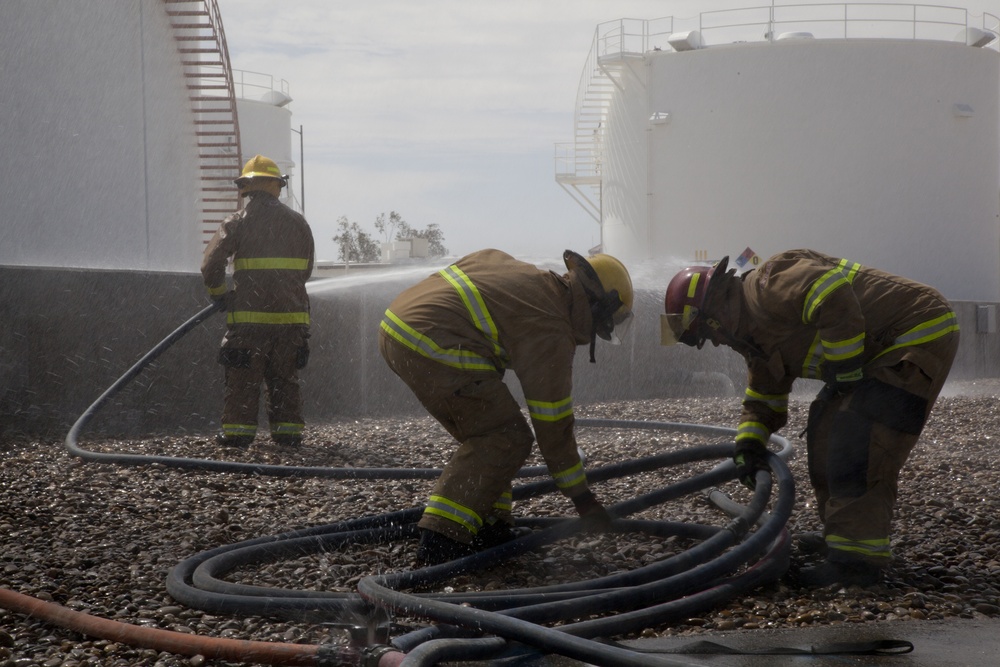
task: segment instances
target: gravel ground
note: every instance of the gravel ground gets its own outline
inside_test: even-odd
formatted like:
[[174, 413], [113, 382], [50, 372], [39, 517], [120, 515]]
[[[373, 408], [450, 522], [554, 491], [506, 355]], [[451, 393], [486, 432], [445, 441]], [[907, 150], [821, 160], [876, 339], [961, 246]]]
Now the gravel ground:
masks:
[[[206, 636], [308, 644], [346, 644], [347, 633], [331, 624], [217, 616], [177, 604], [165, 591], [166, 574], [176, 563], [199, 552], [251, 538], [421, 505], [432, 480], [349, 481], [186, 471], [158, 465], [123, 467], [83, 462], [66, 454], [62, 442], [6, 438], [0, 445], [0, 587], [115, 621]], [[681, 623], [645, 629], [643, 637], [846, 623], [909, 622], [960, 617], [1000, 616], [1000, 498], [997, 493], [1000, 383], [984, 382], [948, 386], [902, 476], [893, 547], [896, 557], [883, 585], [867, 590], [857, 588], [808, 591], [779, 582]], [[246, 451], [223, 450], [206, 436], [154, 437], [140, 440], [80, 442], [91, 450], [332, 467], [441, 467], [453, 449], [446, 434], [429, 418], [347, 421], [308, 428], [304, 447], [292, 451], [263, 442]], [[589, 577], [650, 563], [686, 546], [673, 541], [588, 535], [554, 546], [544, 554], [527, 554], [487, 572], [459, 577], [450, 583], [456, 590], [546, 584], [566, 575]], [[0, 667], [35, 665], [55, 667], [154, 665], [165, 667], [232, 663], [164, 653], [91, 638], [0, 608]], [[350, 591], [365, 574], [411, 568], [416, 543], [404, 543], [310, 556], [232, 575], [240, 582], [303, 589]], [[701, 397], [580, 406], [578, 416], [733, 426], [738, 415], [737, 397]], [[590, 467], [709, 441], [678, 433], [581, 428], [578, 436]], [[597, 494], [608, 503], [624, 500], [667, 478], [685, 478], [690, 470], [673, 469], [598, 485]], [[818, 529], [802, 453], [790, 462], [799, 493], [789, 527], [792, 533]], [[698, 495], [658, 508], [669, 519], [721, 524], [720, 514]], [[556, 495], [519, 503], [516, 512], [522, 515], [571, 515], [569, 503]], [[793, 401], [790, 423], [784, 433], [800, 451], [807, 397]], [[733, 482], [722, 490], [745, 502], [746, 492]], [[420, 619], [394, 619], [403, 626]]]

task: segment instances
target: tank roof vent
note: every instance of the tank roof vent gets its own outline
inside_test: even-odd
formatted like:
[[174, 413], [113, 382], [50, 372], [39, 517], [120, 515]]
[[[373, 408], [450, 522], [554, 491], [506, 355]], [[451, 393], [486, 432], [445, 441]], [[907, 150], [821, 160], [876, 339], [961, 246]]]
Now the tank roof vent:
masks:
[[668, 38], [668, 42], [675, 51], [688, 51], [703, 48], [704, 45], [700, 31], [696, 30], [681, 32], [671, 34]]
[[955, 41], [964, 42], [969, 46], [978, 47], [982, 47], [987, 45], [996, 39], [997, 35], [991, 31], [979, 29], [974, 27], [969, 27], [959, 31], [955, 38]]

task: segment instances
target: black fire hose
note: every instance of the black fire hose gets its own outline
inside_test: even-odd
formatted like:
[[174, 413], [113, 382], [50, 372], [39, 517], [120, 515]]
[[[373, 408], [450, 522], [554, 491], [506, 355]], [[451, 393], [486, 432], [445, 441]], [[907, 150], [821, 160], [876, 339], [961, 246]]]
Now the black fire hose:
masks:
[[[772, 475], [759, 471], [753, 500], [746, 508], [729, 500], [715, 503], [732, 518], [722, 526], [627, 518], [633, 514], [698, 491], [705, 492], [736, 477], [731, 461], [733, 429], [688, 424], [580, 419], [578, 426], [678, 431], [725, 437], [728, 443], [693, 447], [588, 470], [588, 478], [595, 483], [679, 464], [725, 459], [704, 473], [607, 507], [615, 518], [613, 532], [685, 537], [698, 541], [692, 548], [644, 567], [591, 580], [520, 590], [440, 594], [417, 594], [402, 592], [411, 587], [427, 586], [573, 536], [584, 529], [581, 520], [558, 518], [518, 519], [518, 525], [533, 529], [529, 534], [501, 546], [434, 567], [366, 577], [358, 584], [358, 593], [304, 591], [233, 584], [222, 578], [234, 570], [360, 543], [413, 539], [421, 507], [249, 540], [204, 552], [179, 563], [168, 575], [167, 590], [178, 602], [209, 612], [331, 620], [355, 625], [384, 623], [387, 613], [433, 619], [437, 625], [396, 638], [386, 648], [407, 654], [401, 665], [431, 665], [442, 659], [484, 659], [557, 653], [599, 665], [672, 665], [691, 664], [645, 655], [602, 642], [602, 638], [632, 633], [653, 625], [684, 618], [779, 577], [787, 566], [789, 542], [785, 526], [793, 503], [794, 485], [784, 460], [792, 453], [787, 439], [772, 437], [783, 449], [768, 460], [779, 490], [771, 512], [765, 512], [772, 489]], [[441, 471], [436, 469], [345, 469], [259, 465], [210, 460], [87, 451], [76, 444], [81, 431], [99, 409], [172, 344], [219, 309], [214, 303], [191, 318], [138, 361], [82, 414], [65, 438], [68, 452], [85, 460], [122, 465], [159, 464], [182, 468], [266, 475], [373, 479], [435, 478]], [[515, 487], [515, 501], [558, 491], [549, 478]], [[520, 471], [521, 478], [548, 474], [543, 466]]]
[[[80, 415], [67, 434], [64, 444], [69, 453], [85, 461], [126, 466], [133, 466], [157, 464], [174, 468], [280, 477], [305, 477], [347, 479], [435, 479], [441, 474], [441, 469], [413, 468], [336, 468], [275, 465], [152, 455], [144, 455], [115, 452], [96, 452], [84, 449], [78, 443], [80, 433], [102, 407], [113, 398], [158, 357], [178, 340], [222, 308], [222, 301], [215, 301], [185, 322], [145, 354], [106, 390]], [[523, 467], [518, 473], [517, 477], [532, 477], [549, 474], [544, 466]]]

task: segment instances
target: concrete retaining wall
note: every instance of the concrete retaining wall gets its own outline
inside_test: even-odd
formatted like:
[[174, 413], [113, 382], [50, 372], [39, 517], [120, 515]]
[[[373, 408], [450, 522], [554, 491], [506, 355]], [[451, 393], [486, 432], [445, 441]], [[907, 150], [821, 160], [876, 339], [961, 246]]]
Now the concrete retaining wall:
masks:
[[[79, 416], [141, 357], [208, 304], [199, 275], [0, 267], [0, 420], [0, 435], [23, 433], [46, 437], [63, 437]], [[415, 278], [376, 282], [362, 288], [326, 291], [313, 295], [312, 357], [302, 375], [307, 422], [319, 422], [348, 417], [423, 413], [406, 387], [386, 367], [376, 349], [378, 322], [391, 299]], [[587, 347], [578, 348], [573, 395], [577, 405], [609, 400], [680, 396], [703, 393], [738, 396], [746, 376], [741, 358], [726, 348], [662, 348], [658, 344], [660, 293], [639, 292], [636, 305], [637, 319], [624, 345], [614, 346], [598, 340], [596, 364], [589, 364]], [[226, 325], [221, 314], [212, 316], [167, 350], [92, 420], [85, 432], [121, 436], [157, 433], [213, 433], [217, 428], [222, 399], [222, 371], [215, 358]], [[998, 333], [977, 333], [978, 308], [987, 304], [955, 303], [963, 329], [962, 347], [951, 378], [966, 379], [1000, 376]]]

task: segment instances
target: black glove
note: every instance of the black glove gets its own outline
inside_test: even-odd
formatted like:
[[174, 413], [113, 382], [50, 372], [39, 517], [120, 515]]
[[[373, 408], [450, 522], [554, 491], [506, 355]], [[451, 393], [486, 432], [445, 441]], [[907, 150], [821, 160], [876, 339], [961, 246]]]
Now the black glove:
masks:
[[228, 311], [230, 303], [232, 299], [232, 291], [226, 291], [228, 292], [212, 297], [213, 301], [217, 307], [218, 310], [223, 311]]
[[307, 366], [310, 355], [310, 351], [308, 344], [304, 344], [296, 350], [296, 360], [295, 365], [297, 370], [303, 369]]
[[612, 517], [598, 500], [591, 490], [587, 490], [586, 492], [572, 498], [575, 508], [589, 530], [598, 531], [606, 531], [611, 527]]
[[737, 468], [737, 477], [741, 483], [752, 490], [756, 488], [756, 471], [761, 470], [770, 470], [767, 461], [768, 450], [757, 442], [737, 442], [734, 452], [733, 460]]

